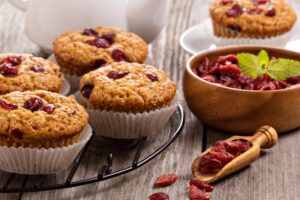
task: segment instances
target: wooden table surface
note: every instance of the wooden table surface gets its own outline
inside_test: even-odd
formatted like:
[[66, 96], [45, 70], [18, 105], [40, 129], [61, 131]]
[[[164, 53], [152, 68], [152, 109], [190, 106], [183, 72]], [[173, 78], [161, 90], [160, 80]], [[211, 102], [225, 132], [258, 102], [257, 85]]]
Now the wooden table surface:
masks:
[[[203, 135], [203, 126], [191, 113], [184, 103], [186, 115], [186, 123], [184, 131], [174, 143], [163, 153], [143, 167], [126, 175], [102, 182], [74, 188], [52, 191], [28, 193], [0, 194], [0, 199], [22, 199], [26, 200], [39, 199], [43, 200], [50, 199], [81, 199], [134, 200], [147, 199], [150, 194], [160, 191], [168, 193], [171, 200], [181, 200], [188, 199], [188, 181], [192, 178], [190, 167], [193, 160], [200, 153], [203, 146], [212, 145], [215, 141], [229, 137], [231, 135], [208, 128], [208, 135]], [[300, 199], [300, 156], [299, 152], [300, 134], [298, 130], [280, 136], [279, 144], [269, 151], [263, 152], [261, 157], [249, 167], [215, 184], [215, 190], [212, 194], [213, 199], [220, 200], [285, 200]], [[165, 28], [154, 42], [152, 50], [155, 65], [168, 73], [172, 80], [176, 81], [180, 92], [182, 92], [181, 84], [184, 67], [189, 55], [182, 50], [179, 45], [179, 38], [182, 32], [188, 28], [205, 20], [208, 16], [208, 0], [174, 0], [170, 13], [169, 22]], [[0, 52], [24, 52], [46, 57], [47, 55], [41, 52], [39, 48], [26, 37], [24, 30], [25, 14], [15, 8], [5, 0], [0, 0]], [[94, 142], [74, 178], [76, 180], [95, 175], [105, 158], [107, 151], [114, 144], [102, 142], [98, 137]], [[49, 176], [36, 176], [27, 178], [19, 175], [13, 179], [10, 186], [17, 186], [30, 184], [38, 182], [47, 183], [61, 180], [64, 174]], [[166, 173], [176, 173], [179, 177], [177, 183], [170, 187], [159, 189], [151, 187], [157, 176]], [[127, 163], [132, 159], [125, 150], [116, 150], [115, 154], [119, 157], [114, 165], [114, 169]], [[157, 147], [168, 133], [148, 139], [146, 153]], [[0, 172], [0, 183], [5, 182], [8, 177], [7, 173]], [[165, 132], [169, 131], [175, 125], [171, 124], [166, 128]]]

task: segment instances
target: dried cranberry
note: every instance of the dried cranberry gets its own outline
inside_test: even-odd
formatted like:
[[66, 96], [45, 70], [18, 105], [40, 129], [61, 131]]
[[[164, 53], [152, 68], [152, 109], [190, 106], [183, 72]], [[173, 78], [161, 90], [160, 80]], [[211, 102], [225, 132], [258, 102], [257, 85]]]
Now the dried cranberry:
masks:
[[130, 73], [127, 71], [111, 71], [107, 74], [107, 78], [108, 77], [114, 80], [120, 79], [124, 77]]
[[254, 82], [254, 80], [251, 76], [244, 74], [240, 74], [239, 79], [239, 84], [240, 82], [241, 86], [245, 86], [250, 84]]
[[42, 109], [43, 105], [43, 101], [40, 98], [34, 97], [31, 98], [25, 101], [23, 106], [24, 108], [32, 111], [33, 112], [37, 111], [41, 109]]
[[257, 86], [258, 89], [262, 91], [269, 90], [275, 90], [276, 89], [276, 85], [272, 82], [267, 82], [269, 83], [265, 82], [262, 82], [261, 84]]
[[219, 68], [220, 73], [224, 75], [227, 75], [233, 77], [239, 77], [239, 76], [241, 73], [241, 71], [239, 67], [235, 64], [230, 64], [228, 65], [221, 65]]
[[[237, 59], [236, 55], [232, 54], [230, 54], [225, 56], [221, 56], [217, 59], [217, 63], [225, 65], [226, 64], [235, 64], [237, 63]], [[226, 63], [229, 61], [231, 63]]]
[[177, 176], [174, 174], [165, 174], [167, 175], [163, 175], [159, 177], [158, 177], [155, 183], [156, 186], [160, 187], [164, 187], [169, 186], [175, 183], [177, 179]]
[[251, 84], [244, 86], [243, 89], [248, 90], [255, 90], [255, 86], [254, 83], [251, 83]]
[[269, 7], [265, 12], [265, 16], [270, 17], [272, 17], [276, 15], [276, 9], [272, 7]]
[[212, 83], [216, 83], [217, 81], [216, 77], [212, 75], [206, 75], [202, 77], [201, 78], [207, 81]]
[[81, 33], [84, 35], [89, 36], [98, 36], [99, 33], [95, 30], [90, 28], [88, 28], [84, 29], [85, 30]]
[[214, 189], [214, 187], [208, 184], [202, 182], [197, 179], [191, 179], [189, 184], [192, 185], [193, 185], [199, 188], [200, 189], [205, 190], [207, 192], [212, 192]]
[[117, 62], [124, 61], [128, 62], [128, 59], [124, 52], [118, 49], [114, 49], [112, 52], [112, 58], [115, 59], [113, 60]]
[[226, 15], [230, 17], [238, 17], [243, 13], [243, 9], [240, 5], [236, 4], [232, 6], [232, 7], [227, 10], [226, 11]]
[[44, 71], [44, 67], [42, 66], [36, 65], [32, 67], [31, 66], [31, 70], [37, 73], [43, 73]]
[[23, 139], [23, 132], [22, 132], [18, 129], [13, 129], [11, 132], [11, 133], [13, 136], [14, 137], [20, 140]]
[[196, 185], [190, 185], [189, 188], [189, 192], [190, 200], [210, 200], [211, 198], [209, 194], [195, 186]]
[[105, 34], [100, 37], [102, 38], [109, 42], [110, 44], [110, 45], [114, 43], [115, 41], [116, 34], [114, 33], [107, 33], [109, 34]]
[[8, 57], [7, 58], [7, 62], [11, 63], [13, 66], [17, 66], [17, 65], [21, 64], [22, 60], [22, 57], [20, 56], [10, 56]]
[[276, 87], [276, 89], [282, 89], [286, 88], [290, 86], [286, 81], [276, 81], [278, 80], [274, 81], [274, 83]]
[[6, 63], [0, 68], [0, 72], [3, 76], [12, 77], [17, 76], [18, 72], [18, 68], [15, 66], [14, 66], [10, 63]]
[[93, 66], [94, 66], [94, 69], [97, 69], [102, 67], [106, 65], [107, 64], [106, 60], [102, 59], [97, 59], [99, 60], [96, 60]]
[[197, 69], [197, 71], [198, 71], [200, 75], [205, 73], [208, 72], [211, 66], [209, 59], [206, 57], [205, 57], [200, 64]]
[[229, 25], [226, 27], [232, 31], [237, 32], [241, 32], [242, 30], [242, 28], [238, 25]]
[[262, 13], [262, 9], [256, 8], [251, 8], [253, 9], [249, 9], [248, 8], [247, 13], [251, 15], [261, 14]]
[[5, 102], [4, 100], [0, 99], [0, 107], [2, 107], [4, 109], [9, 110], [13, 110], [18, 109], [18, 106], [10, 103]]
[[269, 3], [269, 0], [253, 0], [253, 5], [257, 6], [262, 5]]
[[85, 42], [92, 46], [94, 46], [98, 48], [106, 48], [110, 47], [110, 43], [106, 40], [102, 38], [94, 38], [96, 39], [88, 40]]
[[158, 76], [152, 73], [146, 73], [147, 78], [149, 79], [153, 82], [158, 81], [159, 80]]
[[249, 141], [235, 140], [233, 141], [228, 141], [224, 142], [224, 145], [226, 149], [226, 151], [232, 154], [236, 157], [240, 155], [245, 152], [252, 147], [252, 145]]
[[91, 94], [94, 87], [94, 85], [92, 84], [87, 84], [83, 86], [81, 90], [81, 92], [84, 97], [89, 98]]
[[233, 2], [233, 0], [221, 0], [221, 4], [224, 5], [225, 5], [229, 4]]
[[297, 84], [300, 83], [300, 76], [295, 76], [297, 77], [291, 77], [287, 79], [287, 83], [293, 84]]
[[53, 104], [49, 104], [45, 106], [42, 108], [43, 111], [48, 113], [49, 114], [53, 113], [55, 109], [55, 106]]
[[155, 193], [150, 196], [149, 195], [149, 200], [169, 200], [169, 197], [166, 193], [160, 192], [156, 193]]

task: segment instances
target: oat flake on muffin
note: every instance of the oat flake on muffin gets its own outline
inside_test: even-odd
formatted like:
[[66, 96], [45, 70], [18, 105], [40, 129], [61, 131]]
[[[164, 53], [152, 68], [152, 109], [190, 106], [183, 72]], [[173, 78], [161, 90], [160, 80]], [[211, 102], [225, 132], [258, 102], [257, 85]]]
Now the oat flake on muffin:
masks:
[[5, 146], [41, 148], [43, 147], [48, 148], [63, 147], [77, 142], [81, 132], [88, 122], [88, 115], [83, 107], [77, 103], [73, 96], [66, 97], [59, 94], [40, 90], [35, 91], [17, 92], [13, 92], [4, 95], [0, 95], [0, 145]]
[[213, 24], [214, 34], [219, 37], [232, 38], [268, 38], [281, 35], [290, 31], [293, 27], [297, 19], [296, 13], [293, 10], [284, 0], [212, 0], [210, 11], [210, 15], [212, 19]]
[[1, 82], [0, 94], [5, 94], [14, 91], [39, 90], [45, 90], [53, 92], [59, 92], [62, 86], [64, 81], [64, 77], [60, 71], [60, 67], [48, 60], [28, 54], [16, 54], [10, 53], [8, 54], [0, 54], [0, 84]]
[[166, 73], [152, 66], [148, 65], [135, 63], [119, 62], [103, 67], [84, 75], [80, 82], [80, 88], [83, 104], [88, 107], [102, 110], [122, 112], [133, 113], [139, 113], [158, 109], [170, 105], [176, 93], [176, 84], [169, 79]]
[[76, 30], [62, 33], [55, 41], [53, 46], [56, 59], [58, 63], [62, 68], [63, 72], [67, 74], [81, 76], [84, 74], [110, 63], [123, 61], [143, 63], [147, 57], [148, 53], [148, 46], [140, 37], [132, 33], [129, 33], [117, 28], [109, 28], [97, 27], [99, 28], [92, 29]]

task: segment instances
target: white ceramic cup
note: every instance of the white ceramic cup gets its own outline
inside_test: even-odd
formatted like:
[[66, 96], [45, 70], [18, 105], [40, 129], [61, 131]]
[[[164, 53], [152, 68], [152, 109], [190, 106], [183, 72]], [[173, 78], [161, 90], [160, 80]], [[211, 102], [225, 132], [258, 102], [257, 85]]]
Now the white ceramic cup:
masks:
[[20, 9], [26, 12], [26, 32], [28, 37], [45, 51], [50, 53], [52, 50], [52, 43], [59, 34], [65, 31], [80, 28], [90, 28], [99, 26], [110, 27], [118, 27], [125, 30], [136, 33], [149, 43], [157, 36], [167, 21], [168, 12], [171, 4], [171, 0], [83, 0], [10, 0], [11, 3]]

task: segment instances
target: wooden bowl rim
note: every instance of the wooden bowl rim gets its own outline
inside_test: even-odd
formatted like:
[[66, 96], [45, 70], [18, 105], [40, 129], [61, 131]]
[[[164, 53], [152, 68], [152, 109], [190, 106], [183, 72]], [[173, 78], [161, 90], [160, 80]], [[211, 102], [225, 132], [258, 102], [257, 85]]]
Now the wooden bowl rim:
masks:
[[219, 54], [224, 51], [229, 51], [227, 50], [235, 51], [240, 50], [241, 52], [245, 52], [253, 50], [253, 51], [257, 51], [263, 49], [264, 49], [268, 52], [269, 50], [274, 51], [279, 51], [283, 54], [285, 55], [290, 54], [299, 56], [299, 61], [300, 59], [300, 53], [298, 52], [293, 51], [280, 48], [273, 47], [260, 45], [254, 45], [250, 46], [242, 45], [239, 45], [235, 46], [231, 46], [214, 49], [212, 50], [202, 51], [194, 55], [188, 59], [186, 66], [186, 70], [189, 74], [189, 75], [193, 77], [197, 80], [205, 84], [211, 85], [211, 86], [215, 87], [234, 92], [249, 93], [280, 93], [290, 91], [299, 90], [300, 88], [300, 84], [288, 88], [276, 90], [269, 90], [265, 91], [255, 90], [249, 90], [233, 88], [224, 86], [220, 84], [215, 84], [205, 80], [201, 78], [192, 71], [191, 64], [193, 62], [201, 57], [207, 56], [213, 54]]

